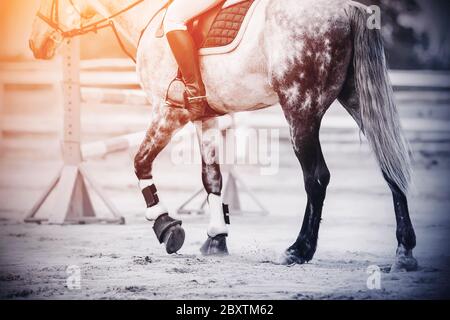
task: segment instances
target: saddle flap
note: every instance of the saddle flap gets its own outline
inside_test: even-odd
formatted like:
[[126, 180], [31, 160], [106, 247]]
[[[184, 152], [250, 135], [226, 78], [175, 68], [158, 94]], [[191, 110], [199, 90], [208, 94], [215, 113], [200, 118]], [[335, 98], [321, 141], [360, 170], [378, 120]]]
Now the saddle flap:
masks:
[[215, 7], [203, 14], [198, 18], [191, 22], [190, 29], [198, 48], [210, 48], [227, 46], [228, 45], [235, 40], [242, 26], [244, 20], [255, 0], [227, 0], [221, 5]]
[[233, 0], [228, 0], [237, 2], [225, 8], [222, 8], [210, 28], [208, 34], [202, 47], [203, 48], [223, 47], [231, 43], [237, 36], [242, 26], [244, 20], [248, 13], [251, 6], [254, 2], [254, 0], [237, 1]]
[[222, 5], [219, 5], [212, 8], [203, 14], [199, 17], [195, 19], [188, 24], [188, 29], [191, 33], [197, 46], [197, 48], [201, 48], [206, 40], [211, 27], [222, 9]]
[[[247, 15], [251, 15], [251, 7], [259, 0], [227, 0], [222, 2], [188, 23], [188, 31], [192, 34], [197, 47], [201, 49], [200, 54], [202, 55], [206, 49], [224, 48], [223, 52], [219, 49], [217, 52], [213, 50], [214, 54], [230, 52], [239, 42], [237, 38], [241, 38], [243, 34], [241, 30], [245, 21]], [[160, 26], [157, 30], [155, 36], [159, 38], [164, 37], [163, 23], [169, 2], [159, 11], [164, 11]], [[233, 42], [237, 42], [235, 46], [230, 46]]]

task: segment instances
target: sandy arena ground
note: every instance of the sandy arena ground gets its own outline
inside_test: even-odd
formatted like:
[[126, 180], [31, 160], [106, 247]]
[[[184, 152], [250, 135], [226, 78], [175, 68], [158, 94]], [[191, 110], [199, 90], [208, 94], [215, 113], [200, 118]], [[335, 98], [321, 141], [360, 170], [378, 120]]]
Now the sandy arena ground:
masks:
[[[358, 143], [357, 135], [348, 143], [332, 143], [329, 134], [323, 148], [332, 176], [325, 205], [318, 249], [314, 260], [305, 265], [285, 266], [277, 264], [282, 253], [295, 239], [301, 226], [306, 197], [303, 187], [300, 167], [287, 140], [280, 145], [280, 168], [275, 176], [261, 176], [258, 167], [237, 167], [238, 172], [270, 212], [268, 216], [250, 215], [232, 216], [228, 244], [231, 255], [227, 257], [202, 257], [198, 249], [206, 239], [207, 216], [181, 216], [186, 233], [186, 242], [178, 254], [169, 256], [157, 241], [150, 224], [143, 218], [144, 206], [133, 172], [133, 150], [88, 161], [88, 168], [126, 218], [126, 225], [81, 225], [65, 226], [22, 224], [21, 217], [31, 207], [55, 172], [58, 164], [58, 139], [36, 135], [5, 135], [0, 161], [0, 298], [8, 299], [228, 299], [413, 299], [450, 298], [450, 183], [449, 179], [450, 163], [448, 144], [414, 145], [415, 188], [410, 197], [411, 216], [416, 229], [418, 243], [415, 254], [421, 268], [415, 273], [388, 273], [396, 250], [395, 221], [391, 196], [366, 145]], [[170, 147], [157, 160], [154, 170], [161, 197], [173, 214], [180, 204], [201, 185], [199, 165], [172, 165]], [[381, 290], [367, 289], [367, 267], [377, 264], [381, 269]], [[81, 271], [81, 290], [70, 290], [67, 286], [67, 267], [77, 265]], [[250, 199], [242, 197], [243, 208], [253, 209]], [[149, 114], [134, 117], [141, 121]], [[106, 208], [98, 207], [99, 213], [104, 214]]]

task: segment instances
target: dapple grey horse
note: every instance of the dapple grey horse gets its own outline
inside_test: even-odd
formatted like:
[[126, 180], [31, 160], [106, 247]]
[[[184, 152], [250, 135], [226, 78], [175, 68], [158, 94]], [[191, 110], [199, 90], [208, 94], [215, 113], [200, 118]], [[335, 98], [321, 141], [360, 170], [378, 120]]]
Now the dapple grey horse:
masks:
[[[366, 7], [355, 2], [336, 0], [257, 0], [256, 7], [240, 44], [234, 51], [220, 55], [206, 55], [201, 57], [202, 71], [208, 94], [208, 102], [215, 111], [222, 114], [260, 109], [279, 103], [289, 126], [294, 151], [302, 167], [307, 200], [303, 223], [297, 239], [285, 252], [283, 262], [287, 264], [308, 262], [312, 259], [316, 249], [322, 210], [330, 175], [322, 153], [319, 136], [322, 118], [332, 103], [337, 98], [358, 124], [373, 150], [385, 179], [392, 192], [397, 226], [398, 247], [394, 269], [415, 270], [418, 264], [411, 253], [417, 242], [408, 211], [407, 194], [410, 177], [410, 163], [407, 145], [403, 136], [388, 74], [380, 30], [368, 28], [369, 14]], [[190, 121], [190, 114], [186, 110], [167, 107], [164, 102], [167, 87], [178, 70], [165, 38], [154, 37], [162, 18], [156, 18], [148, 27], [139, 42], [140, 34], [149, 18], [155, 15], [164, 4], [165, 0], [147, 0], [113, 18], [119, 32], [137, 47], [137, 70], [143, 87], [154, 109], [147, 134], [135, 158], [135, 171], [144, 188], [151, 186], [155, 197], [156, 189], [153, 183], [152, 165], [157, 156], [169, 142], [174, 134]], [[58, 26], [54, 20], [55, 0], [42, 0], [39, 17], [35, 20], [30, 45], [36, 57], [46, 59], [52, 58], [58, 45], [64, 36], [63, 30], [75, 29], [100, 17], [110, 17], [132, 3], [132, 0], [60, 0], [57, 8]], [[224, 253], [226, 249], [223, 236], [227, 234], [220, 197], [222, 189], [222, 177], [218, 161], [217, 146], [207, 133], [218, 125], [213, 117], [196, 123], [201, 144], [204, 186], [209, 195], [208, 200], [211, 222], [208, 228], [208, 249], [204, 253]], [[160, 201], [155, 201], [147, 210], [147, 216], [150, 220], [168, 212]], [[180, 226], [174, 231], [183, 232]]]

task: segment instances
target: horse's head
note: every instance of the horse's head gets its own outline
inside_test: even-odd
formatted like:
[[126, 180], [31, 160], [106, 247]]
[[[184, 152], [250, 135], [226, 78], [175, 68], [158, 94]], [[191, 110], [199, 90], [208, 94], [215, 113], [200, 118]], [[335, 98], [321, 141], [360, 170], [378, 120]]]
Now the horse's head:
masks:
[[89, 0], [41, 0], [40, 7], [33, 24], [31, 36], [29, 40], [30, 49], [33, 51], [35, 58], [42, 59], [50, 59], [54, 57], [57, 48], [62, 42], [64, 38], [64, 32], [78, 28], [84, 23], [87, 23], [96, 16], [96, 11], [89, 4]]

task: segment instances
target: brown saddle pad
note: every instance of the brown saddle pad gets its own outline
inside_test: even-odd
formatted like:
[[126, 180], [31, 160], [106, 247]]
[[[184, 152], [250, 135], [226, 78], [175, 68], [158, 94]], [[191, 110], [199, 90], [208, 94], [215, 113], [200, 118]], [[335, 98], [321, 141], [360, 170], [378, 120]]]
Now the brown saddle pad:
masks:
[[231, 43], [237, 35], [241, 27], [243, 21], [248, 11], [254, 0], [247, 0], [236, 4], [226, 8], [221, 8], [210, 27], [206, 37], [200, 47], [203, 48], [207, 48], [225, 46]]
[[223, 3], [208, 11], [192, 21], [188, 26], [188, 28], [194, 38], [198, 48], [209, 48], [225, 46], [233, 42], [239, 32], [245, 17], [254, 1], [255, 0], [245, 0], [230, 6], [223, 8]]

